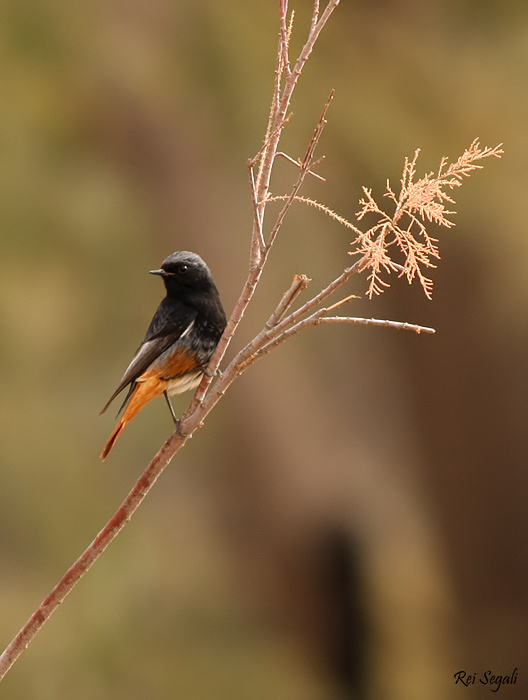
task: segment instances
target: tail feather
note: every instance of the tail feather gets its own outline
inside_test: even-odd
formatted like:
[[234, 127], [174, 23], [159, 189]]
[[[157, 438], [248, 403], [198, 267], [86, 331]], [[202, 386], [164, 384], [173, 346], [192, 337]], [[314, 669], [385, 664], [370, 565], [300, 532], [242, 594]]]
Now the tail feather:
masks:
[[100, 456], [103, 462], [110, 452], [123, 429], [151, 399], [162, 394], [165, 388], [166, 382], [158, 377], [153, 376], [137, 382], [134, 388], [125, 401], [126, 407], [122, 416], [110, 436]]
[[110, 452], [114, 445], [121, 432], [125, 428], [126, 423], [122, 418], [117, 424], [104, 447], [100, 457], [103, 462]]

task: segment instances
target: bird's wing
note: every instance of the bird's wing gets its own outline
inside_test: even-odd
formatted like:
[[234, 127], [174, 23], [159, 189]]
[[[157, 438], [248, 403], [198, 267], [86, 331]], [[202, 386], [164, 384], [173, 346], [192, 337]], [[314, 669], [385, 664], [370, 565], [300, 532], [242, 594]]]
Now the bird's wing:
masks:
[[117, 395], [128, 385], [134, 382], [152, 363], [158, 357], [173, 344], [191, 331], [197, 312], [184, 304], [166, 303], [168, 299], [164, 299], [158, 308], [148, 329], [144, 340], [136, 352], [131, 362], [125, 372], [118, 386], [102, 410], [101, 414], [105, 412]]

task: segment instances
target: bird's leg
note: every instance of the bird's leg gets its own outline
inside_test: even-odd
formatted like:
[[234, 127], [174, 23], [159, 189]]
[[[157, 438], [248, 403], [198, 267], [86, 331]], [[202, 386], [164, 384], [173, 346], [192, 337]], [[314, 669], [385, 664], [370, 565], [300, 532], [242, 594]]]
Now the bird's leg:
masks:
[[179, 432], [180, 430], [180, 422], [176, 415], [168, 394], [166, 390], [163, 393], [170, 411], [173, 420], [177, 431]]

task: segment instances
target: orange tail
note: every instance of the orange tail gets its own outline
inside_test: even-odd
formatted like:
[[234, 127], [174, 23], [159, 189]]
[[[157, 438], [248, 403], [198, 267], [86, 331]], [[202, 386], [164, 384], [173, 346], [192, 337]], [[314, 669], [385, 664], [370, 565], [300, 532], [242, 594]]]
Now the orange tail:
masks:
[[150, 377], [146, 379], [138, 382], [129, 400], [122, 416], [110, 436], [100, 456], [101, 460], [104, 461], [112, 449], [121, 432], [125, 427], [150, 400], [162, 394], [165, 388], [167, 382], [157, 377]]
[[120, 419], [109, 438], [100, 456], [101, 460], [104, 461], [108, 455], [121, 432], [124, 428], [126, 424], [123, 419]]

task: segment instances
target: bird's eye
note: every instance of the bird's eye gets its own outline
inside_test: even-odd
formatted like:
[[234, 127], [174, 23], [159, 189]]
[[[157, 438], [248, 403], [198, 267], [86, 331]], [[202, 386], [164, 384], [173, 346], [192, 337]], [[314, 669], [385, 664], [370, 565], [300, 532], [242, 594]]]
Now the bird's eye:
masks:
[[181, 263], [178, 267], [178, 273], [183, 275], [187, 273], [190, 270], [189, 265], [185, 264], [186, 263]]

